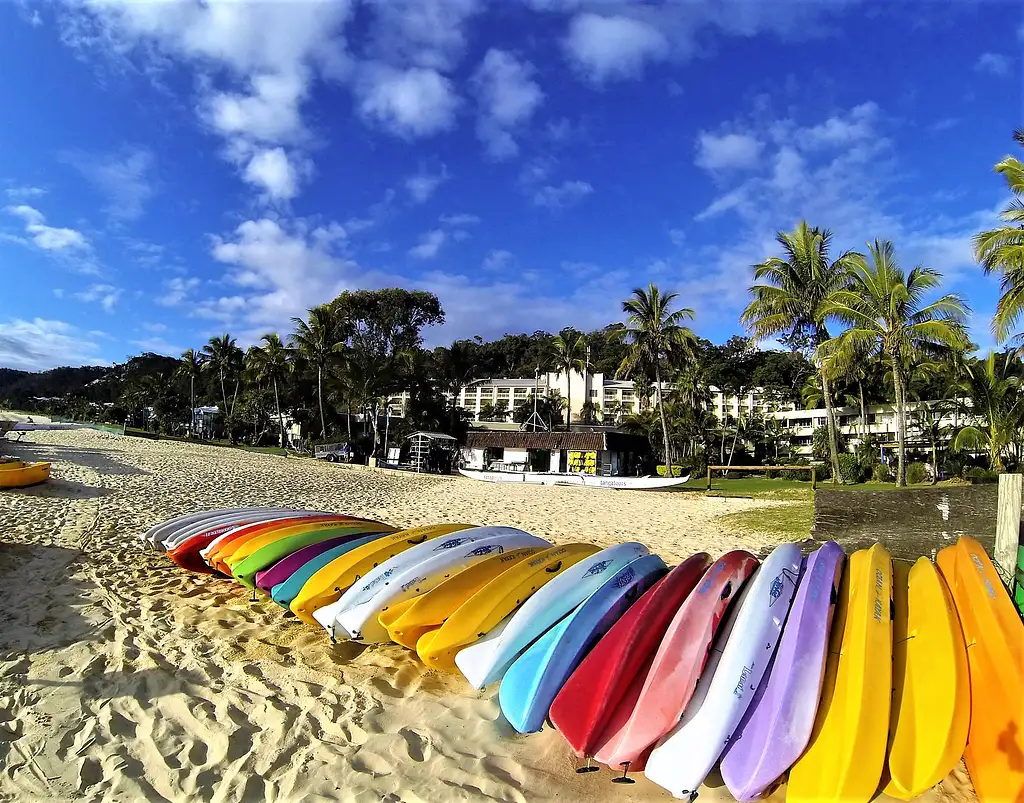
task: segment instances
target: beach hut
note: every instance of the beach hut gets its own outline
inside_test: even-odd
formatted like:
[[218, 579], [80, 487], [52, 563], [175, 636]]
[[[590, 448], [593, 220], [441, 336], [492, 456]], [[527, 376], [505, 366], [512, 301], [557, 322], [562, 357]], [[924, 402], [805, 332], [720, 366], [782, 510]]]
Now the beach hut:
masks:
[[523, 471], [583, 473], [598, 476], [635, 476], [639, 467], [649, 460], [651, 452], [650, 445], [646, 438], [608, 430], [602, 431], [535, 432], [483, 431], [469, 433], [463, 455], [465, 468], [492, 471]]
[[410, 463], [414, 470], [420, 473], [451, 473], [454, 455], [457, 445], [457, 440], [452, 436], [441, 433], [425, 431], [418, 431], [406, 437], [410, 444]]

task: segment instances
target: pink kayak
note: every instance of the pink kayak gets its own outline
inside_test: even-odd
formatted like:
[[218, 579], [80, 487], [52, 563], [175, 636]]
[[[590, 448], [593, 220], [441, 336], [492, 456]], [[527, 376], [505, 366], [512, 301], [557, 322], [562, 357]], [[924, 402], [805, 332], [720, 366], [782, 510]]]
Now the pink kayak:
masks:
[[641, 769], [653, 744], [676, 725], [694, 691], [709, 654], [713, 639], [729, 606], [758, 565], [757, 559], [747, 551], [737, 550], [722, 556], [707, 571], [695, 591], [688, 596], [673, 618], [642, 682], [639, 673], [632, 689], [625, 694], [596, 743], [594, 758], [612, 768]]

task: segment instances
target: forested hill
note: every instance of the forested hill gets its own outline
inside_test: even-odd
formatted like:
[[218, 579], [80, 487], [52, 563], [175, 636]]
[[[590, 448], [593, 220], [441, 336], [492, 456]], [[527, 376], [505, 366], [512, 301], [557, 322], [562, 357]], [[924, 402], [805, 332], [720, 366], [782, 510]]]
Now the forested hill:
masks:
[[60, 367], [42, 372], [30, 372], [0, 367], [0, 406], [9, 406], [18, 409], [41, 409], [41, 405], [32, 403], [32, 398], [62, 398], [70, 395], [92, 402], [101, 403], [117, 401], [126, 386], [143, 377], [167, 375], [174, 371], [179, 363], [177, 359], [151, 353], [145, 353], [129, 359], [126, 363], [107, 367], [100, 366]]

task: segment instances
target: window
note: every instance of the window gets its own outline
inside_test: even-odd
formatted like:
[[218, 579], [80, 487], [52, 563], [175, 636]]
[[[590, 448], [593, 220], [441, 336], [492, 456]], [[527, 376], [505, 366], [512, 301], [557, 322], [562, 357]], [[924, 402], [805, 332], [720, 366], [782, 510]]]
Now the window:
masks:
[[597, 389], [591, 388], [589, 392], [590, 399], [591, 398], [597, 398], [599, 394], [599, 392]]
[[629, 389], [623, 389], [621, 393], [623, 401], [632, 400], [633, 396], [633, 390]]

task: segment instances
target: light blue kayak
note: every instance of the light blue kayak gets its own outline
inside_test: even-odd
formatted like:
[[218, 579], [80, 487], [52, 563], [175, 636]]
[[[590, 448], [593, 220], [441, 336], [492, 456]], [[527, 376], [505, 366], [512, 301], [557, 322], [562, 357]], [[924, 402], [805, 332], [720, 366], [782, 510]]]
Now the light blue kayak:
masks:
[[337, 558], [352, 550], [390, 533], [383, 532], [369, 534], [364, 537], [351, 541], [333, 548], [314, 557], [289, 576], [287, 580], [276, 585], [271, 590], [271, 599], [288, 610], [291, 601], [297, 596], [307, 580], [321, 568]]
[[597, 642], [645, 591], [668, 572], [666, 565], [658, 555], [646, 555], [627, 564], [596, 590], [571, 613], [548, 631], [511, 664], [500, 683], [499, 698], [502, 713], [519, 733], [540, 731], [553, 700], [569, 676]]

